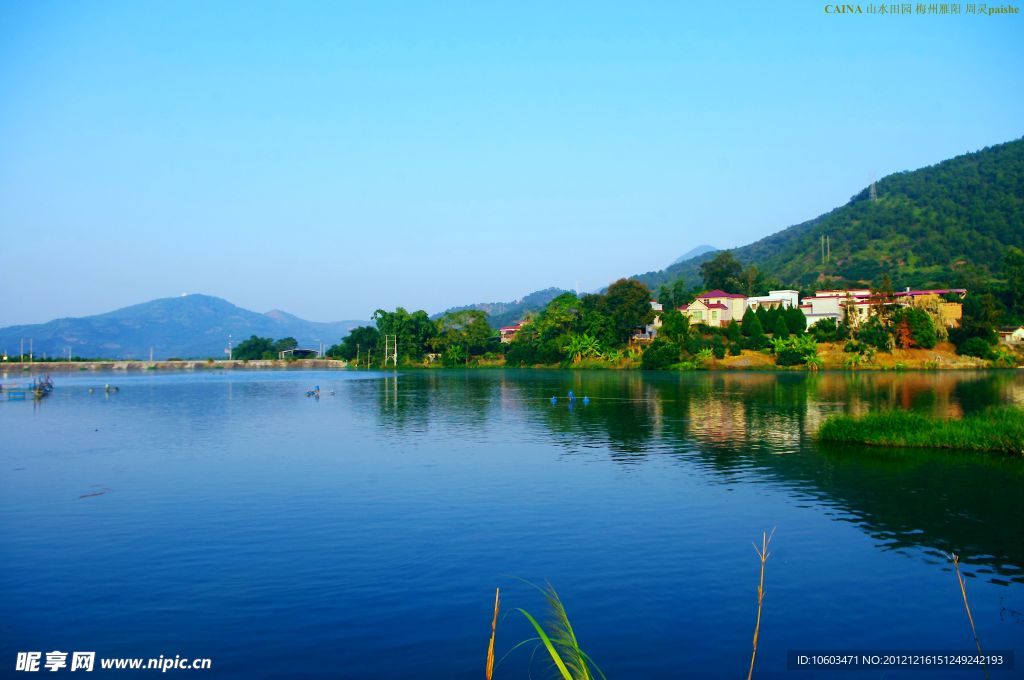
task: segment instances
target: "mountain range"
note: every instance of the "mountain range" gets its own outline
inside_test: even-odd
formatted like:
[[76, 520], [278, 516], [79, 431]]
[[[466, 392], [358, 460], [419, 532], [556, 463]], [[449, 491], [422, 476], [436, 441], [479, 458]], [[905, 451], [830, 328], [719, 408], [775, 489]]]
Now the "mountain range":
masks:
[[[897, 285], [919, 287], [950, 285], [968, 270], [999, 276], [1006, 247], [1024, 248], [1024, 138], [953, 158], [918, 170], [892, 174], [857, 192], [846, 205], [731, 251], [743, 265], [753, 265], [786, 286], [808, 289], [846, 285], [868, 285], [887, 273]], [[668, 268], [633, 276], [653, 289], [681, 277], [690, 288], [701, 285], [700, 265], [715, 256], [713, 251], [671, 264]]]
[[88, 317], [58, 319], [42, 324], [12, 326], [0, 329], [0, 349], [10, 356], [18, 356], [22, 345], [27, 355], [31, 338], [33, 352], [37, 357], [76, 356], [93, 358], [146, 359], [152, 354], [155, 359], [178, 358], [223, 358], [230, 339], [236, 344], [252, 335], [277, 339], [293, 336], [303, 348], [318, 348], [321, 341], [326, 346], [336, 343], [354, 327], [368, 323], [361, 321], [311, 322], [279, 310], [262, 313], [246, 310], [220, 298], [206, 295], [193, 294], [179, 297], [159, 299]]
[[[966, 274], [999, 277], [1005, 250], [1010, 246], [1024, 248], [1024, 139], [1018, 139], [913, 171], [892, 174], [857, 192], [846, 205], [731, 251], [743, 265], [752, 265], [784, 286], [810, 290], [823, 287], [868, 286], [887, 273], [896, 286], [939, 287], [961, 282]], [[310, 322], [281, 311], [261, 313], [245, 310], [219, 298], [202, 294], [156, 300], [90, 317], [57, 319], [48, 323], [0, 329], [0, 350], [17, 354], [21, 340], [31, 338], [36, 355], [60, 356], [67, 352], [84, 357], [146, 358], [152, 349], [154, 357], [222, 357], [229, 335], [237, 342], [251, 335], [274, 338], [295, 337], [303, 348], [334, 343], [363, 321]], [[715, 256], [717, 249], [703, 244], [679, 257], [668, 268], [632, 276], [652, 289], [680, 278], [691, 288], [701, 285], [700, 265]], [[445, 310], [479, 309], [487, 312], [493, 328], [514, 323], [531, 311], [539, 311], [565, 289], [547, 288], [510, 302], [475, 303]]]

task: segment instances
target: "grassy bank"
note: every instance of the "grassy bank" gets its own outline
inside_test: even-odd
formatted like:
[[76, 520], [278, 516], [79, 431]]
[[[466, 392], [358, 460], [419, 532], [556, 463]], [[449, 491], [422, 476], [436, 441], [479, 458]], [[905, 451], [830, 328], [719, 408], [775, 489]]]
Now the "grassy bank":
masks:
[[818, 430], [817, 436], [820, 441], [855, 443], [880, 446], [960, 449], [1024, 454], [1024, 409], [1012, 407], [991, 408], [959, 419], [944, 419], [903, 411], [880, 412], [860, 417], [834, 416], [826, 420]]

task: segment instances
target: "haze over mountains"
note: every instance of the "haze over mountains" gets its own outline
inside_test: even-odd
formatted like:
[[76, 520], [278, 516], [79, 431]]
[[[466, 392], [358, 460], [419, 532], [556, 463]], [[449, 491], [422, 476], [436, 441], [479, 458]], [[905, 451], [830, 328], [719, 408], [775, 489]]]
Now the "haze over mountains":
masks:
[[334, 344], [354, 327], [368, 323], [362, 321], [311, 322], [278, 310], [263, 314], [240, 308], [223, 299], [206, 295], [195, 294], [178, 297], [160, 299], [93, 316], [59, 319], [41, 324], [14, 326], [0, 329], [0, 350], [17, 357], [23, 339], [26, 355], [31, 337], [34, 354], [38, 357], [65, 356], [70, 348], [71, 355], [92, 358], [148, 359], [151, 348], [154, 359], [179, 358], [226, 358], [225, 351], [230, 336], [235, 344], [253, 335], [273, 338], [294, 337], [303, 348], [318, 348], [321, 341], [326, 346]]
[[[896, 286], [946, 286], [968, 274], [1000, 277], [1003, 254], [1008, 246], [1024, 247], [1024, 138], [957, 157], [919, 170], [893, 174], [858, 192], [846, 205], [731, 251], [743, 265], [752, 264], [784, 285], [806, 289], [846, 285], [869, 285], [883, 274], [889, 274]], [[262, 314], [243, 309], [221, 299], [203, 294], [157, 300], [90, 317], [59, 319], [42, 324], [0, 328], [0, 350], [17, 355], [20, 339], [32, 338], [36, 355], [61, 356], [70, 348], [72, 356], [147, 359], [151, 347], [155, 358], [223, 357], [229, 334], [237, 342], [252, 335], [276, 339], [292, 336], [304, 347], [334, 344], [353, 328], [370, 321], [310, 322], [278, 310]], [[564, 290], [550, 287], [511, 302], [477, 303], [445, 310], [480, 309], [487, 312], [493, 328], [513, 323], [531, 311], [539, 311]], [[701, 285], [700, 265], [714, 256], [716, 248], [699, 245], [664, 269], [634, 276], [652, 289], [681, 277], [690, 288]], [[822, 254], [822, 237], [828, 237], [828, 253]]]

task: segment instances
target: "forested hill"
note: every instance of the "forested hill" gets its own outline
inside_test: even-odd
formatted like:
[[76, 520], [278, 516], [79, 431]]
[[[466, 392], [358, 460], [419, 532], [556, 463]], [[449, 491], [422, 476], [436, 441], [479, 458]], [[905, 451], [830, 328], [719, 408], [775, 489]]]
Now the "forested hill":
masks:
[[[887, 273], [898, 286], [948, 285], [970, 268], [998, 277], [1006, 248], [1011, 245], [1024, 248], [1024, 138], [954, 158], [926, 168], [891, 175], [877, 181], [874, 199], [870, 187], [865, 187], [845, 205], [806, 222], [788, 228], [732, 252], [742, 264], [755, 264], [764, 274], [786, 285], [807, 289], [852, 283], [868, 284]], [[636, 277], [653, 289], [681, 276], [689, 287], [700, 285], [699, 265], [715, 255], [711, 253]], [[821, 237], [827, 235], [832, 253], [828, 262], [822, 262]]]
[[479, 303], [450, 308], [432, 317], [436, 319], [447, 313], [473, 309], [484, 311], [488, 314], [488, 323], [494, 328], [498, 328], [518, 322], [529, 312], [536, 312], [545, 308], [550, 301], [567, 290], [553, 287], [531, 293], [520, 300], [509, 302]]

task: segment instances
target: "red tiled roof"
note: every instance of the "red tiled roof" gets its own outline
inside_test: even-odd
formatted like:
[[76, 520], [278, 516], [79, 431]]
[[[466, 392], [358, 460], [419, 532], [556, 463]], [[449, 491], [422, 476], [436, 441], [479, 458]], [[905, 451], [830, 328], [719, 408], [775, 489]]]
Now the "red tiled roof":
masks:
[[745, 299], [746, 296], [739, 294], [728, 293], [718, 289], [707, 291], [697, 296], [698, 299], [703, 298], [718, 298]]
[[713, 303], [709, 304], [705, 304], [710, 309], [727, 309], [729, 308], [725, 305], [721, 303]]

